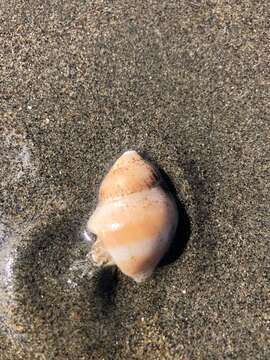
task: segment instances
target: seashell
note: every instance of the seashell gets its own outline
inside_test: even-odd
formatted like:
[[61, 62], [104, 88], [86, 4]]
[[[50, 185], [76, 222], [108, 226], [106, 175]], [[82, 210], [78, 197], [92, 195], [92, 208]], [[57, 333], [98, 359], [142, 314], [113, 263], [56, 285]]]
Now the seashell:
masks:
[[175, 233], [178, 221], [178, 217], [176, 205], [171, 195], [164, 191], [160, 184], [161, 180], [154, 168], [148, 163], [135, 151], [127, 151], [116, 161], [101, 183], [97, 208], [88, 221], [87, 230], [97, 235], [97, 240], [93, 246], [91, 255], [94, 262], [99, 265], [116, 264], [122, 272], [132, 278], [137, 282], [141, 282], [150, 277], [158, 263], [168, 249], [171, 239]]

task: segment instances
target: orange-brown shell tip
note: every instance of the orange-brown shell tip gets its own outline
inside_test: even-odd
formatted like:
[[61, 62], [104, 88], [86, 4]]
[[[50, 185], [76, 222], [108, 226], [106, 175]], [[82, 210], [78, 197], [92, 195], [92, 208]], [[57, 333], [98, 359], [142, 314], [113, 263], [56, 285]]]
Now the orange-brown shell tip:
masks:
[[101, 201], [113, 199], [148, 189], [154, 186], [158, 183], [158, 175], [152, 166], [145, 161], [143, 159], [136, 151], [127, 151], [116, 161], [102, 182], [99, 192], [99, 198]]

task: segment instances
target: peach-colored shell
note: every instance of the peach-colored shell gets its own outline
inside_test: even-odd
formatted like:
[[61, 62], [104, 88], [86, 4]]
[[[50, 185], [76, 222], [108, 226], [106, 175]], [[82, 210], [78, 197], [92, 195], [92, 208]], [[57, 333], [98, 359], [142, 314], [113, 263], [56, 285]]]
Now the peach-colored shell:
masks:
[[151, 276], [154, 269], [168, 248], [178, 222], [177, 212], [175, 203], [171, 196], [165, 192], [159, 184], [159, 179], [153, 167], [146, 162], [134, 151], [127, 151], [117, 160], [102, 182], [99, 193], [99, 202], [97, 208], [90, 218], [87, 225], [88, 230], [97, 235], [97, 244], [92, 253], [93, 259], [98, 263], [111, 261], [117, 265], [123, 273], [140, 282]]

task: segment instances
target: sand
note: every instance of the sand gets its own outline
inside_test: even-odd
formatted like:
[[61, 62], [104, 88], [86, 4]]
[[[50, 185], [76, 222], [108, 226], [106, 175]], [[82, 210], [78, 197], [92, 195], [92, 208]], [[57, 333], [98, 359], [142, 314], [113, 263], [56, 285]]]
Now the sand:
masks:
[[[126, 360], [265, 359], [270, 357], [269, 334], [269, 172], [269, 85], [270, 34], [269, 25], [270, 6], [268, 1], [208, 1], [44, 1], [2, 1], [0, 11], [0, 76], [1, 80], [0, 129], [1, 142], [0, 157], [1, 201], [0, 246], [0, 360], [93, 360], [122, 359]], [[113, 162], [122, 152], [134, 148], [164, 170], [174, 187], [175, 194], [182, 205], [179, 237], [169, 257], [148, 282], [138, 285], [114, 269], [96, 269], [87, 257], [91, 245], [83, 237], [86, 220], [95, 207], [98, 185]]]

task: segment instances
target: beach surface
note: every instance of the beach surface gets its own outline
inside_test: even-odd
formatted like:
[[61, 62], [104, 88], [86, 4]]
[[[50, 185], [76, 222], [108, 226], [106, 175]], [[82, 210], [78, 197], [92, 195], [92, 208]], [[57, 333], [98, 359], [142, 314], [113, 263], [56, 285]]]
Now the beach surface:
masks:
[[[270, 359], [269, 332], [269, 174], [270, 54], [269, 1], [189, 1], [74, 1], [2, 1], [0, 8], [0, 302], [0, 360], [129, 360]], [[163, 170], [181, 206], [179, 236], [169, 256], [148, 281], [139, 285], [113, 268], [97, 269], [89, 259], [90, 244], [83, 235], [88, 217], [96, 206], [99, 184], [114, 161], [125, 151], [135, 149]]]

